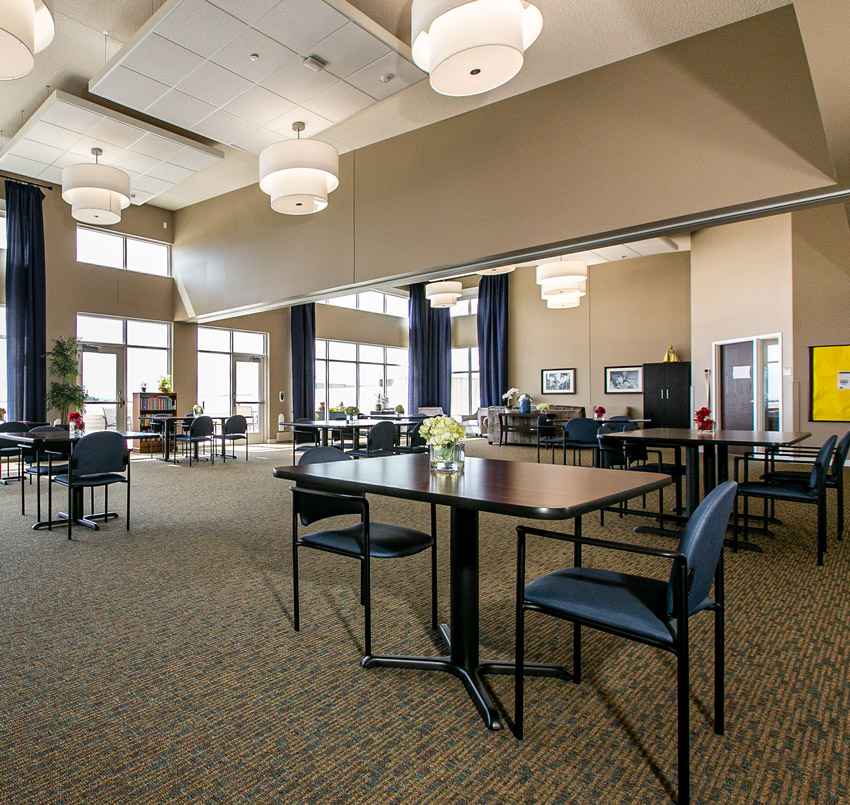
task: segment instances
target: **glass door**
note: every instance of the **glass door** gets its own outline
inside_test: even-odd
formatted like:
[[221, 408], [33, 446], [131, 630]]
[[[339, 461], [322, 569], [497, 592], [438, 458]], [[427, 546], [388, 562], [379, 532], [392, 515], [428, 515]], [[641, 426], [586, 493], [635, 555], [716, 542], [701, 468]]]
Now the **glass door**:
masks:
[[86, 389], [87, 399], [84, 418], [87, 432], [111, 429], [123, 430], [126, 420], [125, 393], [125, 351], [123, 347], [86, 347], [82, 351], [82, 385]]
[[249, 443], [257, 443], [263, 441], [264, 436], [262, 424], [264, 404], [263, 359], [258, 357], [250, 357], [233, 355], [233, 398], [234, 404], [233, 413], [245, 416], [248, 424]]

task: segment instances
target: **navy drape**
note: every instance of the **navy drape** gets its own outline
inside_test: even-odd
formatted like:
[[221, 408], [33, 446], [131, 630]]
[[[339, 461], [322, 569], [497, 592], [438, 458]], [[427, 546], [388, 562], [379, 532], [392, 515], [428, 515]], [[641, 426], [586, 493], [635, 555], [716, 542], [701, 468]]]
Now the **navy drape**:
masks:
[[311, 420], [315, 418], [315, 303], [311, 303], [291, 307], [292, 399], [293, 419], [306, 418]]
[[446, 415], [450, 414], [451, 406], [451, 325], [450, 312], [448, 308], [431, 308], [429, 312], [428, 341], [428, 369], [426, 387], [428, 391], [428, 401], [426, 405], [441, 407]]
[[477, 324], [479, 355], [480, 393], [481, 405], [485, 407], [503, 404], [502, 395], [508, 388], [508, 274], [482, 276], [479, 285]]
[[428, 305], [425, 295], [425, 283], [417, 283], [410, 286], [409, 307], [409, 378], [408, 413], [416, 413], [419, 407], [431, 404], [427, 401], [426, 390], [426, 379], [428, 372], [428, 344], [427, 335], [428, 313]]
[[42, 202], [45, 196], [38, 188], [12, 181], [5, 181], [7, 241], [6, 268], [8, 420], [46, 421], [46, 305], [44, 236]]

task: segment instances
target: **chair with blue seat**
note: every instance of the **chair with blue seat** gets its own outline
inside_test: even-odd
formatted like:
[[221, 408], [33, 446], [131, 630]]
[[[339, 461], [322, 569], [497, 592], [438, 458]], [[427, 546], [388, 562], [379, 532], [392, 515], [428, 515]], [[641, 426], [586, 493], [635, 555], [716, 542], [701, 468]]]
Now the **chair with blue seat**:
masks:
[[213, 419], [207, 415], [199, 415], [189, 420], [189, 428], [187, 432], [175, 438], [175, 443], [179, 443], [188, 448], [189, 466], [192, 466], [193, 454], [198, 461], [199, 459], [197, 450], [203, 445], [213, 445], [209, 461], [214, 465], [214, 453], [215, 429]]
[[349, 450], [349, 455], [358, 458], [383, 457], [395, 455], [397, 433], [396, 426], [391, 420], [383, 420], [371, 427], [367, 435], [365, 448]]
[[[41, 522], [41, 478], [48, 477], [48, 486], [49, 510], [52, 506], [52, 488], [49, 482], [51, 476], [68, 472], [68, 463], [53, 463], [53, 457], [65, 459], [70, 455], [71, 445], [67, 441], [63, 446], [55, 445], [49, 452], [26, 447], [21, 449], [21, 460], [24, 466], [24, 477], [28, 478], [31, 484], [33, 478], [36, 478], [37, 510], [37, 519]], [[58, 426], [47, 425], [31, 428], [30, 433], [56, 432], [68, 434], [66, 430]], [[21, 483], [21, 513], [25, 516], [25, 494], [26, 484]], [[44, 458], [48, 459], [45, 465]]]
[[597, 433], [600, 426], [596, 420], [584, 417], [577, 417], [569, 420], [565, 423], [563, 444], [564, 456], [564, 464], [566, 464], [566, 452], [569, 447], [573, 452], [573, 464], [576, 465], [576, 455], [578, 452], [578, 462], [577, 466], [581, 466], [581, 450], [592, 449], [594, 458], [592, 463], [596, 463], [598, 444]]
[[556, 427], [554, 423], [555, 415], [551, 414], [542, 414], [537, 417], [536, 425], [537, 445], [537, 462], [540, 463], [540, 451], [541, 447], [546, 447], [551, 449], [551, 453], [552, 463], [554, 463], [556, 447], [561, 447], [563, 443], [563, 436], [558, 436]]
[[[12, 441], [0, 438], [0, 484], [6, 484], [12, 480], [21, 480], [21, 459], [20, 444]], [[4, 432], [9, 433], [28, 432], [30, 429], [26, 423], [18, 421], [11, 421], [9, 422], [0, 422], [0, 433]], [[13, 457], [17, 463], [18, 467], [16, 475], [12, 475], [10, 469], [10, 464]], [[6, 474], [2, 476], [2, 459], [6, 458]]]
[[[749, 543], [749, 499], [752, 497], [764, 500], [777, 500], [810, 504], [817, 506], [817, 566], [823, 566], [823, 557], [826, 550], [826, 517], [827, 513], [825, 487], [826, 469], [831, 461], [837, 437], [833, 435], [823, 444], [815, 458], [812, 470], [808, 472], [805, 483], [794, 481], [767, 480], [755, 482], [746, 481], [740, 484], [738, 494], [744, 501], [743, 523], [744, 543]], [[736, 552], [739, 547], [739, 517], [738, 506], [736, 501], [732, 546]]]
[[635, 424], [630, 422], [631, 417], [624, 415], [616, 415], [614, 416], [607, 417], [605, 424], [610, 427], [615, 431], [621, 432], [625, 430], [625, 426], [629, 424]]
[[[245, 457], [248, 462], [248, 438], [247, 434], [248, 426], [248, 422], [245, 416], [240, 414], [237, 414], [226, 418], [220, 437], [222, 445], [222, 457], [225, 462], [227, 457], [236, 458], [235, 451], [235, 442], [244, 440], [246, 453]], [[227, 444], [230, 443], [233, 453], [227, 454]]]
[[[624, 448], [629, 470], [670, 475], [674, 481], [675, 497], [675, 511], [678, 515], [685, 511], [682, 504], [683, 480], [686, 475], [686, 469], [681, 460], [681, 448], [677, 446], [674, 448], [675, 458], [674, 462], [665, 462], [660, 449], [649, 448], [644, 444], [632, 441], [625, 443]], [[620, 430], [624, 432], [637, 431], [637, 425], [633, 423], [626, 423]], [[658, 458], [650, 463], [649, 459], [650, 455], [654, 455]]]
[[408, 433], [408, 440], [406, 445], [396, 445], [393, 449], [395, 454], [428, 453], [428, 446], [426, 440], [420, 433], [422, 422], [417, 422]]
[[[50, 483], [56, 483], [68, 488], [68, 540], [72, 539], [72, 527], [74, 519], [82, 517], [82, 493], [85, 488], [104, 488], [104, 513], [87, 515], [86, 520], [106, 520], [119, 516], [108, 509], [108, 490], [111, 485], [121, 483], [126, 485], [126, 529], [130, 530], [130, 452], [125, 438], [118, 431], [98, 431], [86, 435], [75, 444], [71, 452], [67, 472], [54, 475]], [[52, 499], [51, 495], [49, 519], [52, 523]], [[79, 494], [75, 501], [75, 492]]]
[[[371, 603], [370, 564], [372, 559], [390, 559], [411, 556], [431, 548], [431, 627], [437, 629], [437, 568], [436, 505], [431, 503], [431, 534], [403, 526], [371, 521], [368, 501], [365, 496], [325, 492], [305, 488], [297, 485], [290, 487], [293, 494], [292, 537], [293, 557], [292, 561], [294, 602], [293, 614], [294, 630], [300, 631], [300, 623], [298, 549], [305, 547], [357, 559], [361, 565], [361, 579], [360, 602], [365, 608], [364, 640], [366, 656], [371, 654]], [[353, 460], [336, 447], [316, 447], [303, 454], [298, 463], [304, 465]], [[308, 526], [321, 520], [346, 515], [359, 515], [359, 522], [351, 526], [304, 534], [299, 537], [297, 525]]]
[[[715, 612], [714, 733], [724, 733], [724, 609], [723, 541], [738, 484], [727, 480], [708, 494], [689, 519], [677, 550], [661, 550], [638, 545], [581, 537], [581, 520], [576, 520], [575, 535], [522, 526], [518, 527], [516, 608], [515, 733], [520, 740], [523, 736], [525, 652], [524, 639], [525, 611], [533, 611], [573, 622], [573, 682], [581, 682], [581, 626], [585, 626], [669, 651], [677, 657], [678, 781], [678, 804], [690, 802], [689, 681], [689, 618], [703, 611]], [[582, 545], [658, 558], [673, 563], [667, 580], [580, 566]], [[525, 585], [525, 559], [527, 534], [574, 542], [576, 566], [549, 573]]]

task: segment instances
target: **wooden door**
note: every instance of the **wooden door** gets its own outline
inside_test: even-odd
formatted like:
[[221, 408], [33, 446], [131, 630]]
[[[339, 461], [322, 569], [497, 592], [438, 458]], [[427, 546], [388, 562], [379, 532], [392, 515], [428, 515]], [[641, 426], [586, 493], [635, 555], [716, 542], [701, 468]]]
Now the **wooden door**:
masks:
[[751, 340], [720, 345], [720, 360], [719, 419], [722, 429], [743, 430], [754, 430], [754, 342]]

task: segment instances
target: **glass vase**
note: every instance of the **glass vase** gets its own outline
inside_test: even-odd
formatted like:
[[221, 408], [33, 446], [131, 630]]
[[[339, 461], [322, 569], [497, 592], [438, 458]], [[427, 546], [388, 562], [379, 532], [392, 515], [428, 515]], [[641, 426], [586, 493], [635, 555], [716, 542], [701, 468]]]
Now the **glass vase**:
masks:
[[462, 441], [453, 443], [440, 445], [430, 445], [429, 449], [430, 455], [430, 465], [432, 472], [448, 474], [459, 473], [463, 471], [465, 458], [465, 445]]

